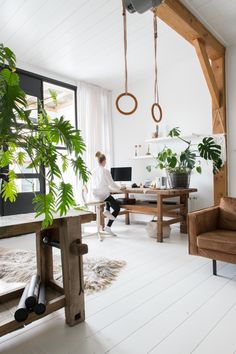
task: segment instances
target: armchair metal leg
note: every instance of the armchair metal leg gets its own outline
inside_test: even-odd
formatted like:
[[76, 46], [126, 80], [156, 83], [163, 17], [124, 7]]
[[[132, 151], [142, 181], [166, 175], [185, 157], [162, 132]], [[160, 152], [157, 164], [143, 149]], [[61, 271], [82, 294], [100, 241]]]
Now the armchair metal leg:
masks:
[[216, 260], [213, 260], [213, 275], [217, 275], [217, 264]]

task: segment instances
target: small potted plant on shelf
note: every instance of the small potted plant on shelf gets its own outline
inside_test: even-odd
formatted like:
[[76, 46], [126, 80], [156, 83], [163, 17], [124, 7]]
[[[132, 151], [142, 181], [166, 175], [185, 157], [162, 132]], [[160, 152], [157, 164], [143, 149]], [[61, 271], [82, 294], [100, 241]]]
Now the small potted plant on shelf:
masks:
[[[217, 144], [212, 137], [204, 137], [201, 142], [196, 145], [186, 139], [181, 137], [181, 132], [179, 127], [175, 127], [169, 132], [168, 136], [172, 138], [177, 138], [186, 144], [186, 148], [179, 152], [174, 151], [166, 146], [159, 152], [155, 158], [156, 162], [155, 168], [158, 168], [162, 170], [166, 170], [169, 184], [171, 188], [189, 188], [190, 179], [191, 173], [194, 170], [199, 173], [203, 172], [202, 171], [200, 158], [213, 162], [213, 173], [217, 173], [219, 171], [223, 164], [221, 157], [221, 146]], [[147, 170], [150, 172], [153, 166], [147, 166]]]
[[[36, 216], [44, 215], [43, 228], [53, 223], [54, 211], [64, 216], [69, 209], [75, 206], [75, 199], [72, 184], [64, 181], [63, 173], [71, 166], [74, 174], [79, 174], [83, 182], [87, 182], [89, 173], [82, 157], [85, 150], [85, 145], [80, 132], [71, 125], [70, 121], [61, 116], [57, 118], [50, 117], [44, 107], [44, 102], [38, 101], [38, 113], [36, 122], [31, 119], [31, 111], [27, 107], [27, 97], [20, 85], [20, 80], [16, 70], [16, 58], [13, 52], [2, 44], [0, 44], [0, 183], [0, 190], [1, 198], [5, 201], [16, 202], [18, 192], [16, 181], [17, 175], [13, 166], [17, 166], [18, 169], [32, 169], [38, 174], [42, 174], [45, 180], [47, 187], [47, 193], [36, 193], [33, 202], [36, 213]], [[51, 91], [51, 97], [53, 102], [57, 103], [56, 92]], [[64, 146], [64, 151], [57, 149], [58, 144]], [[59, 161], [62, 161], [61, 168]]]

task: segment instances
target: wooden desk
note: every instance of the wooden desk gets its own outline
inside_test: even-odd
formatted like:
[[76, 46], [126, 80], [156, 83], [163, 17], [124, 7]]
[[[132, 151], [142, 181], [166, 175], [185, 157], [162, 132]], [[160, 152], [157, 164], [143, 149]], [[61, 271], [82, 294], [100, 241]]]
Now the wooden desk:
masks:
[[[124, 191], [125, 198], [129, 198], [130, 194], [136, 194], [151, 195], [156, 197], [157, 203], [153, 204], [143, 201], [139, 203], [131, 205], [130, 204], [122, 205], [123, 210], [124, 208], [125, 220], [126, 224], [130, 223], [129, 213], [133, 213], [157, 216], [157, 242], [163, 242], [163, 226], [172, 224], [180, 222], [180, 231], [183, 233], [187, 233], [187, 225], [188, 203], [188, 198], [190, 193], [197, 192], [197, 189], [193, 188], [189, 189], [167, 189], [163, 190], [159, 189], [137, 188], [129, 188]], [[179, 197], [179, 201], [177, 204], [173, 205], [164, 204], [165, 200], [173, 197]], [[164, 216], [171, 218], [167, 220], [163, 219]]]
[[[37, 272], [41, 279], [47, 287], [48, 294], [52, 289], [53, 297], [50, 293], [51, 300], [47, 302], [47, 307], [46, 312], [42, 315], [37, 315], [33, 312], [30, 313], [26, 321], [19, 323], [14, 320], [13, 313], [10, 318], [2, 324], [0, 320], [0, 336], [4, 335], [38, 319], [39, 319], [65, 306], [65, 313], [66, 323], [71, 326], [85, 320], [83, 281], [83, 267], [81, 247], [77, 247], [82, 244], [81, 235], [81, 224], [96, 220], [96, 215], [90, 212], [75, 211], [71, 211], [64, 217], [56, 216], [52, 226], [43, 230], [41, 229], [42, 217], [35, 219], [35, 213], [0, 217], [0, 239], [31, 233], [36, 233]], [[61, 251], [63, 282], [63, 289], [53, 278], [53, 266], [52, 247], [43, 245], [43, 239], [46, 235], [52, 241], [59, 242]], [[13, 291], [0, 295], [0, 304], [4, 304], [11, 300], [19, 298], [23, 291], [22, 287]]]

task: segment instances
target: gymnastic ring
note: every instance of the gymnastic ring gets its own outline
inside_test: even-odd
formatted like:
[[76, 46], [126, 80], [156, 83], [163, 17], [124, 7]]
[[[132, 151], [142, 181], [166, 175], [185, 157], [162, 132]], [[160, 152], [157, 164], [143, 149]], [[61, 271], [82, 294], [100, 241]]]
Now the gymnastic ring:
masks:
[[[117, 97], [116, 102], [116, 107], [118, 111], [122, 114], [126, 115], [130, 115], [134, 113], [136, 110], [138, 106], [138, 102], [136, 97], [132, 94], [128, 92], [123, 92], [125, 93], [122, 93]], [[134, 102], [134, 108], [130, 111], [126, 112], [128, 111], [122, 111], [119, 106], [119, 102], [122, 97], [125, 97], [123, 96], [128, 96], [132, 98]]]
[[[159, 123], [162, 119], [162, 109], [161, 107], [158, 103], [154, 103], [151, 108], [151, 112], [153, 120], [157, 123]], [[159, 118], [158, 120], [155, 116], [155, 112], [154, 111], [155, 107], [157, 107], [159, 111]]]

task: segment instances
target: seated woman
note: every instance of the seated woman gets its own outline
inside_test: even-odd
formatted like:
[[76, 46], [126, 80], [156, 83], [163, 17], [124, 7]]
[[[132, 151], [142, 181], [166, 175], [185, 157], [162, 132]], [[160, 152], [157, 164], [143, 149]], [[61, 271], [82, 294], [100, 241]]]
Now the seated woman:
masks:
[[[106, 159], [105, 155], [98, 151], [95, 156], [98, 162], [98, 167], [92, 171], [91, 182], [92, 191], [94, 199], [100, 201], [104, 201], [108, 204], [104, 215], [109, 219], [107, 225], [103, 230], [113, 236], [117, 236], [112, 232], [111, 227], [114, 221], [118, 215], [120, 210], [120, 206], [116, 199], [109, 193], [112, 191], [121, 192], [120, 187], [114, 182], [109, 170], [105, 168], [106, 163]], [[114, 210], [110, 214], [110, 206]]]

